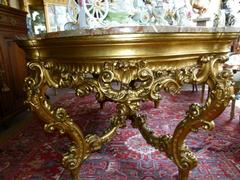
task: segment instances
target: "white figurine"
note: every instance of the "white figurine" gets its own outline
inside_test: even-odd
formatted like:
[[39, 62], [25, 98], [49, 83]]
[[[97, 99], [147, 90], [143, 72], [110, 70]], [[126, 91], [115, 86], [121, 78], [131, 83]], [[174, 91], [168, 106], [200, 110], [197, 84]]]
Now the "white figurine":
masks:
[[87, 26], [87, 21], [84, 7], [83, 6], [83, 1], [78, 1], [81, 3], [79, 4], [75, 2], [77, 1], [73, 0], [68, 0], [67, 9], [67, 13], [70, 18], [71, 18], [71, 22], [66, 23], [65, 28], [67, 30], [71, 30], [73, 25], [75, 30], [75, 26], [78, 24], [79, 27], [82, 28], [86, 28]]
[[184, 1], [175, 1], [175, 18], [178, 26], [192, 26], [194, 25], [192, 21], [192, 14], [193, 14], [190, 3], [188, 3]]
[[240, 27], [240, 0], [227, 0], [226, 2], [225, 0], [225, 4], [226, 18], [226, 25], [229, 26], [233, 26]]
[[164, 26], [169, 25], [168, 21], [165, 19], [168, 7], [167, 7], [165, 3], [164, 5], [164, 2], [160, 0], [154, 0], [151, 2], [152, 6], [152, 11], [154, 18], [155, 16], [156, 24], [158, 25], [162, 25]]
[[133, 6], [135, 10], [135, 12], [133, 16], [132, 15], [133, 20], [140, 24], [144, 24], [145, 25], [150, 23], [151, 17], [152, 16], [151, 13], [146, 5], [143, 1], [144, 0], [134, 0], [133, 2]]
[[109, 24], [109, 26], [114, 26], [133, 25], [137, 25], [137, 21], [136, 23], [132, 18], [136, 13], [137, 12], [135, 8], [134, 7], [134, 0], [113, 0], [110, 4], [109, 12], [107, 17], [106, 20], [107, 24]]
[[207, 13], [209, 5], [210, 5], [210, 1], [212, 0], [190, 0], [191, 5], [193, 9], [193, 13], [194, 11], [197, 15], [198, 13], [198, 18], [208, 16], [206, 13]]

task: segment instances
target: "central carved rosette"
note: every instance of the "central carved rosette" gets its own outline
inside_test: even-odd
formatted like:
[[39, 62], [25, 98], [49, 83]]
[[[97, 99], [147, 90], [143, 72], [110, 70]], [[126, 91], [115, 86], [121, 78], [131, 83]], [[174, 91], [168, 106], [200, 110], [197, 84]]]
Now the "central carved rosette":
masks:
[[141, 99], [148, 94], [154, 81], [154, 77], [153, 73], [146, 65], [145, 61], [117, 61], [112, 63], [110, 62], [105, 63], [102, 71], [99, 76], [98, 80], [98, 84], [100, 89], [104, 94], [108, 98], [114, 101], [121, 101], [119, 102], [128, 101], [135, 101]]
[[171, 70], [159, 70], [156, 68], [152, 69], [145, 61], [118, 61], [114, 62], [106, 62], [98, 78], [98, 85], [101, 92], [109, 99], [119, 102], [127, 102], [145, 100], [147, 99], [156, 101], [161, 99], [159, 92], [163, 90], [174, 94], [179, 92], [182, 84], [192, 82], [194, 77], [192, 73], [195, 67], [191, 67], [183, 69]]

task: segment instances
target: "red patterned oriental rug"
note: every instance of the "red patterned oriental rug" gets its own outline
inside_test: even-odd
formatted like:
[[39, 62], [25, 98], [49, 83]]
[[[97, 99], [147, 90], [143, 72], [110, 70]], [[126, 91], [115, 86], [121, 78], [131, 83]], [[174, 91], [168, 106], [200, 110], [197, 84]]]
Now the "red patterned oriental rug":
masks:
[[[137, 129], [133, 129], [128, 121], [127, 128], [119, 130], [116, 136], [98, 152], [94, 153], [82, 164], [80, 178], [84, 180], [94, 179], [99, 180], [155, 180], [160, 179], [167, 180], [176, 179], [177, 175], [177, 167], [164, 154], [149, 146], [141, 136]], [[43, 124], [38, 120], [34, 120], [32, 124], [20, 131], [20, 133], [13, 137], [4, 144], [0, 146], [0, 180], [66, 180], [70, 179], [69, 172], [61, 166], [61, 154], [66, 151], [69, 141], [66, 137], [55, 134], [48, 134], [43, 131]], [[189, 136], [186, 142], [196, 154], [199, 162], [197, 167], [190, 173], [190, 179], [196, 179], [213, 180], [217, 179], [226, 180], [240, 180], [240, 126], [238, 123], [239, 109], [237, 109], [236, 118], [230, 122], [228, 121], [230, 108], [229, 106], [216, 121], [216, 128], [211, 131], [200, 131]], [[159, 108], [153, 108], [153, 102], [146, 102], [141, 105], [141, 110], [148, 118], [148, 126], [154, 130], [158, 134], [172, 134], [177, 124], [182, 120], [185, 115], [185, 111], [191, 103], [199, 101], [199, 92], [184, 91], [180, 96], [164, 95]], [[65, 107], [73, 119], [83, 128], [85, 133], [100, 133], [109, 126], [109, 119], [115, 110], [115, 104], [109, 102], [105, 104], [104, 109], [101, 110], [93, 95], [88, 97], [80, 98], [71, 93], [69, 93], [58, 99], [56, 105]]]

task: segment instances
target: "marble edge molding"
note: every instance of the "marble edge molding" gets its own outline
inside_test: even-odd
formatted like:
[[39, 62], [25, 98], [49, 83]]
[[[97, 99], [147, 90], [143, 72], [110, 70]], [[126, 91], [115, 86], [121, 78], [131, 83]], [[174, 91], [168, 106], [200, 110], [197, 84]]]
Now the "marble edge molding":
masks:
[[39, 35], [31, 36], [25, 36], [17, 37], [17, 40], [22, 40], [39, 39], [68, 37], [81, 36], [88, 36], [107, 35], [128, 34], [150, 33], [163, 33], [174, 32], [179, 33], [209, 33], [213, 32], [220, 33], [228, 32], [237, 33], [240, 35], [240, 27], [194, 27], [172, 26], [119, 26], [117, 27], [100, 28], [90, 29], [80, 29], [76, 30], [60, 31], [56, 32], [44, 33]]

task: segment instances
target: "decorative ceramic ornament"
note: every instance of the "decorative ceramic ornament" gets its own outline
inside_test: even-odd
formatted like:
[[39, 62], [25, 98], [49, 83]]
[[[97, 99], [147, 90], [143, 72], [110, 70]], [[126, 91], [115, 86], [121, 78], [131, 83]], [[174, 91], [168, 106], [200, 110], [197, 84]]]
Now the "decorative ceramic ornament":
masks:
[[238, 28], [240, 24], [239, 20], [240, 22], [240, 0], [223, 0], [223, 9], [225, 10], [226, 20], [225, 25], [228, 26], [238, 26]]
[[109, 1], [107, 0], [83, 0], [83, 5], [85, 12], [90, 19], [94, 19], [101, 22], [102, 21], [107, 17], [109, 10]]
[[210, 4], [211, 0], [190, 0], [190, 3], [192, 7], [194, 12], [198, 14], [199, 17], [205, 16], [204, 15], [207, 11]]
[[175, 11], [175, 15], [176, 21], [178, 26], [192, 26], [193, 24], [193, 23], [191, 19], [191, 13], [187, 7], [186, 6], [182, 6], [184, 7], [181, 7]]
[[78, 15], [79, 13], [79, 6], [76, 2], [75, 0], [68, 0], [67, 9], [67, 13], [73, 22], [77, 22]]

